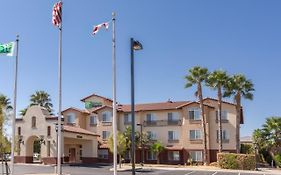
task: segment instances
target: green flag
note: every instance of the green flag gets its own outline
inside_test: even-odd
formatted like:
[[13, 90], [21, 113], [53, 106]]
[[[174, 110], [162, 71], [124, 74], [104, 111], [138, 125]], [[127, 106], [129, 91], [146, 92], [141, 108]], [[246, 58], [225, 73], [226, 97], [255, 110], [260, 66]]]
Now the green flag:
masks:
[[0, 45], [0, 57], [1, 55], [8, 56], [15, 56], [15, 44], [16, 46], [15, 42], [9, 42], [11, 43], [1, 44]]

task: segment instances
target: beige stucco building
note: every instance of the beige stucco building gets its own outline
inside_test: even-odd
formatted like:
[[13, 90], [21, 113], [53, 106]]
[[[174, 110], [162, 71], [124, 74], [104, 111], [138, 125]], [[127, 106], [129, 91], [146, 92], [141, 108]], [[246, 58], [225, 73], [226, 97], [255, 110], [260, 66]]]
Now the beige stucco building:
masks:
[[[160, 155], [160, 162], [172, 164], [185, 164], [189, 158], [196, 162], [202, 162], [203, 154], [202, 129], [200, 111], [198, 102], [192, 101], [165, 101], [167, 102], [140, 104], [137, 104], [135, 108], [135, 127], [138, 132], [141, 128], [153, 140], [158, 140], [164, 145], [165, 149]], [[80, 162], [85, 163], [108, 162], [112, 162], [112, 155], [108, 149], [107, 140], [112, 132], [112, 100], [95, 94], [93, 94], [80, 100], [85, 104], [85, 109], [79, 109], [71, 107], [63, 111], [64, 120], [63, 145], [63, 152], [64, 162]], [[30, 107], [25, 116], [16, 120], [17, 135], [19, 139], [18, 146], [18, 154], [16, 158], [16, 162], [33, 162], [33, 144], [34, 140], [39, 139], [41, 147], [41, 161], [45, 163], [56, 163], [56, 129], [57, 117], [52, 116], [44, 109], [37, 106]], [[217, 134], [218, 130], [217, 115], [217, 100], [207, 97], [204, 101], [204, 107], [206, 112], [207, 124], [208, 162], [216, 161], [216, 154], [218, 150], [218, 138]], [[223, 146], [223, 150], [229, 152], [235, 152], [236, 114], [235, 105], [227, 102], [223, 102], [222, 110]], [[118, 130], [122, 132], [126, 130], [126, 127], [131, 125], [131, 105], [124, 105], [118, 104], [117, 125]], [[144, 150], [144, 161], [148, 163], [156, 163], [156, 156], [147, 146]], [[137, 148], [136, 153], [136, 160], [138, 163], [141, 159], [141, 149]], [[130, 159], [129, 151], [124, 159]], [[243, 114], [242, 116], [241, 125], [243, 122]]]

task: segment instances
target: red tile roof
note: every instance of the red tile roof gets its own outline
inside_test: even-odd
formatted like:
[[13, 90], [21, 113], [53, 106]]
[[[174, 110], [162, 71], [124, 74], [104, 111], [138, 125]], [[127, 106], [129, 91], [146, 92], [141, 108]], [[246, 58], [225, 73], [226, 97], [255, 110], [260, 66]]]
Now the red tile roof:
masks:
[[[190, 101], [179, 101], [175, 102], [169, 101], [167, 102], [154, 103], [140, 104], [136, 104], [135, 106], [135, 110], [136, 112], [141, 111], [146, 111], [161, 110], [165, 110], [178, 109], [178, 107], [189, 102]], [[125, 112], [130, 112], [131, 110], [131, 105], [118, 105], [118, 110]]]
[[170, 150], [181, 150], [184, 148], [182, 146], [174, 145], [172, 146], [166, 146], [165, 149]]
[[72, 126], [66, 125], [64, 125], [64, 131], [67, 132], [82, 134], [95, 136], [99, 136], [98, 134], [94, 133], [82, 128]]
[[72, 110], [70, 109], [77, 111], [81, 113], [89, 114], [89, 111], [84, 109], [84, 110], [79, 109], [74, 107], [70, 107], [66, 109], [61, 112], [63, 113], [67, 111], [68, 110]]
[[80, 100], [83, 102], [87, 99], [94, 96], [105, 99], [110, 101], [114, 101], [112, 99], [101, 96], [100, 96], [96, 94], [92, 94]]

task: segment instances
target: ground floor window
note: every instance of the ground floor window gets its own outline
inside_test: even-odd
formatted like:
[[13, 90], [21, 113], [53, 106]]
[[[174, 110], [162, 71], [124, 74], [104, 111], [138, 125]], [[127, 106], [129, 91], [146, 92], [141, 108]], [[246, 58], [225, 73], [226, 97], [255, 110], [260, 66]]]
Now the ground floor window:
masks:
[[156, 153], [150, 150], [148, 151], [147, 152], [147, 160], [157, 160], [157, 156]]
[[178, 151], [169, 151], [168, 154], [168, 160], [175, 161], [179, 161], [180, 159], [180, 152]]
[[202, 162], [202, 158], [203, 156], [202, 151], [190, 151], [190, 156], [192, 160], [192, 161], [197, 162]]
[[99, 149], [98, 152], [98, 157], [102, 159], [108, 159], [108, 150], [106, 149]]

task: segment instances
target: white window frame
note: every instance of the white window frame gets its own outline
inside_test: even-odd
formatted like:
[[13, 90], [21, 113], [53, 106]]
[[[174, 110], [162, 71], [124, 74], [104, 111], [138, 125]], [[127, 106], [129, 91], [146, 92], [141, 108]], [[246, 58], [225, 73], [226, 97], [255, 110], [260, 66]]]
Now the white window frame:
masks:
[[[202, 117], [201, 118], [201, 113], [200, 108], [190, 108], [188, 111], [189, 119], [193, 120], [200, 121]], [[193, 116], [190, 116], [190, 113], [193, 112]]]
[[[168, 121], [179, 121], [180, 120], [179, 113], [177, 112], [170, 112], [166, 115], [168, 116]], [[169, 117], [171, 114], [171, 118]]]
[[97, 125], [97, 116], [93, 115], [91, 116], [90, 117], [90, 125]]
[[[228, 130], [222, 130], [222, 140], [229, 140], [230, 136], [230, 134]], [[217, 140], [219, 140], [219, 130], [215, 130], [217, 131]]]
[[[156, 115], [153, 113], [148, 113], [147, 112], [146, 117], [147, 122], [152, 122], [156, 121]], [[150, 116], [149, 117], [149, 115], [150, 115]], [[149, 120], [149, 118], [150, 118], [150, 119]]]
[[70, 124], [75, 124], [76, 122], [76, 117], [75, 113], [71, 113], [67, 114], [67, 123]]
[[112, 112], [108, 111], [104, 111], [103, 113], [102, 111], [102, 122], [112, 122]]
[[180, 151], [168, 151], [168, 160], [171, 161], [180, 161]]
[[[168, 131], [168, 135], [168, 140], [179, 140], [179, 135], [177, 131]], [[173, 132], [171, 133], [174, 133], [172, 135], [172, 139], [170, 138], [170, 134], [169, 133]]]
[[[125, 113], [124, 116], [124, 124], [130, 124], [132, 121], [132, 117], [131, 113]], [[127, 118], [127, 119], [126, 120], [126, 118]]]
[[147, 152], [147, 160], [157, 160], [157, 156], [156, 153], [151, 150], [150, 150], [148, 151]]
[[156, 132], [154, 131], [147, 131], [148, 138], [150, 136], [151, 141], [152, 140], [156, 140], [157, 136], [156, 138]]
[[[228, 116], [229, 112], [226, 110], [222, 110], [222, 113], [221, 120], [228, 120]], [[216, 112], [216, 118], [218, 121], [218, 109]]]
[[[190, 138], [190, 140], [198, 140], [202, 139], [202, 130], [190, 130], [189, 134]], [[192, 138], [192, 132], [194, 132], [194, 138]]]
[[[102, 131], [102, 138], [103, 140], [107, 140], [109, 137], [111, 133], [110, 131]], [[104, 135], [104, 134], [106, 134]], [[105, 137], [104, 137], [105, 136]]]
[[202, 162], [203, 160], [203, 152], [201, 151], [191, 151], [189, 152], [190, 154], [190, 158], [193, 160], [191, 161], [198, 162]]

